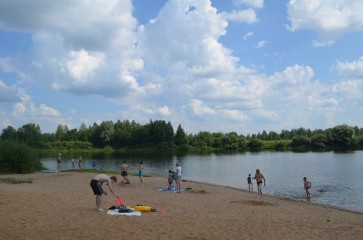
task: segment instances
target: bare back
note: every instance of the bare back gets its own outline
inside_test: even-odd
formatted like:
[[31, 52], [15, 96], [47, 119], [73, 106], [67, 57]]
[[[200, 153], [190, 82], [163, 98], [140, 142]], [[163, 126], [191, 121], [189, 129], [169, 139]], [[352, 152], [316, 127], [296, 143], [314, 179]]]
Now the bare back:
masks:
[[98, 180], [101, 185], [105, 182], [109, 184], [110, 187], [111, 185], [111, 178], [105, 174], [98, 174], [100, 175], [96, 175], [93, 179]]

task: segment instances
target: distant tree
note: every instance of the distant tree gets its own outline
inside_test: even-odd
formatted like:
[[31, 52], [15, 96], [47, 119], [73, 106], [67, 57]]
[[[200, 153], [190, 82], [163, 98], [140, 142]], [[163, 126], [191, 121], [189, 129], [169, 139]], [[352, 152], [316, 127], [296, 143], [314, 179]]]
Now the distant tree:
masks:
[[174, 138], [174, 143], [178, 146], [180, 146], [188, 143], [187, 137], [185, 133], [183, 128], [182, 128], [180, 124], [179, 124], [175, 135]]
[[103, 147], [110, 144], [112, 138], [114, 133], [114, 123], [111, 121], [103, 121], [100, 125], [99, 129], [100, 133], [101, 145]]
[[17, 141], [19, 142], [23, 142], [30, 146], [35, 148], [38, 147], [38, 143], [41, 141], [42, 135], [39, 125], [35, 125], [34, 123], [24, 124], [21, 128], [20, 127], [17, 131]]
[[16, 138], [16, 129], [11, 126], [7, 126], [9, 127], [3, 129], [1, 136], [1, 139], [6, 140], [15, 140]]
[[349, 146], [353, 141], [354, 129], [345, 124], [334, 127], [334, 128], [331, 129], [331, 136], [330, 140], [333, 145], [340, 146]]

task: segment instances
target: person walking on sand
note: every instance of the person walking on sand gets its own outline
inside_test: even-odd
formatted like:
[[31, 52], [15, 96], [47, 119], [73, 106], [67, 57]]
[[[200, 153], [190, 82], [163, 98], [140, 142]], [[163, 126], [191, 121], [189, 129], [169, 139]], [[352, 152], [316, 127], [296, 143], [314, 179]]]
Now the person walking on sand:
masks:
[[58, 172], [62, 171], [61, 170], [61, 153], [59, 153], [57, 158], [58, 168]]
[[253, 184], [251, 178], [251, 174], [249, 174], [247, 178], [248, 185], [249, 189], [249, 191], [253, 189]]
[[303, 178], [304, 184], [304, 188], [306, 192], [306, 197], [310, 197], [311, 196], [310, 193], [310, 189], [312, 185], [310, 181], [308, 181], [306, 177]]
[[103, 183], [109, 184], [108, 185], [109, 189], [115, 198], [116, 196], [112, 188], [111, 184], [117, 182], [117, 180], [116, 176], [114, 176], [110, 177], [105, 174], [100, 174], [98, 175], [97, 175], [91, 180], [90, 185], [94, 193], [95, 196], [96, 194], [96, 207], [98, 211], [102, 212], [103, 210], [101, 207], [101, 205], [102, 199], [104, 195], [107, 196], [107, 192], [104, 191], [102, 187]]
[[126, 159], [123, 164], [121, 166], [121, 176], [123, 177], [123, 181], [122, 179], [121, 183], [123, 187], [127, 186], [124, 184], [129, 184], [130, 182], [128, 178], [128, 165]]
[[255, 179], [256, 179], [256, 181], [258, 189], [258, 198], [262, 197], [262, 190], [261, 187], [263, 182], [265, 187], [266, 185], [266, 181], [263, 175], [258, 168], [257, 170], [256, 168], [256, 172], [254, 177], [252, 178]]
[[144, 168], [143, 163], [144, 162], [140, 161], [140, 164], [138, 169], [139, 175], [140, 180], [142, 185], [144, 185], [143, 176], [143, 170]]
[[180, 167], [179, 163], [176, 163], [176, 185], [177, 185], [176, 187], [179, 192], [181, 189], [181, 184], [182, 170], [181, 165]]
[[78, 161], [79, 170], [82, 170], [82, 162], [83, 160], [81, 156], [79, 156]]

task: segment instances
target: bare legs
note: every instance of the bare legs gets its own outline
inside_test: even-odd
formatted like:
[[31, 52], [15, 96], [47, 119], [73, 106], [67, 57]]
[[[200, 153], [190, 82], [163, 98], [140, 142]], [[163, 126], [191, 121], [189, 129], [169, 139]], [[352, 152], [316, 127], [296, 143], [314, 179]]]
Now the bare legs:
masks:
[[140, 180], [142, 185], [144, 185], [143, 177], [141, 176], [139, 176]]
[[262, 184], [261, 182], [259, 185], [258, 183], [258, 198], [260, 198], [261, 197], [262, 199], [262, 188], [261, 190]]
[[103, 196], [103, 195], [96, 195], [96, 206], [98, 211], [102, 212], [104, 210], [101, 208], [101, 204]]

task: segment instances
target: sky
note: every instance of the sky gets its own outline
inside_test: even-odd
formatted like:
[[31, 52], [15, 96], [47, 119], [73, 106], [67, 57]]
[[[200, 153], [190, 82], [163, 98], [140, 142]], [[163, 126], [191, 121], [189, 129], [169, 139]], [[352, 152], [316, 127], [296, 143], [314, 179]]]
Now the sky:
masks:
[[363, 1], [359, 0], [146, 0], [67, 0], [59, 1], [37, 0], [0, 0], [0, 130], [12, 125], [16, 129], [28, 123], [38, 124], [43, 132], [55, 132], [59, 124], [78, 129], [84, 122], [87, 126], [104, 121], [133, 120], [141, 124], [157, 120], [170, 121], [176, 131], [179, 123], [187, 134], [202, 131], [245, 134], [259, 133], [264, 130], [279, 132], [296, 128], [325, 129], [342, 124], [363, 127]]

